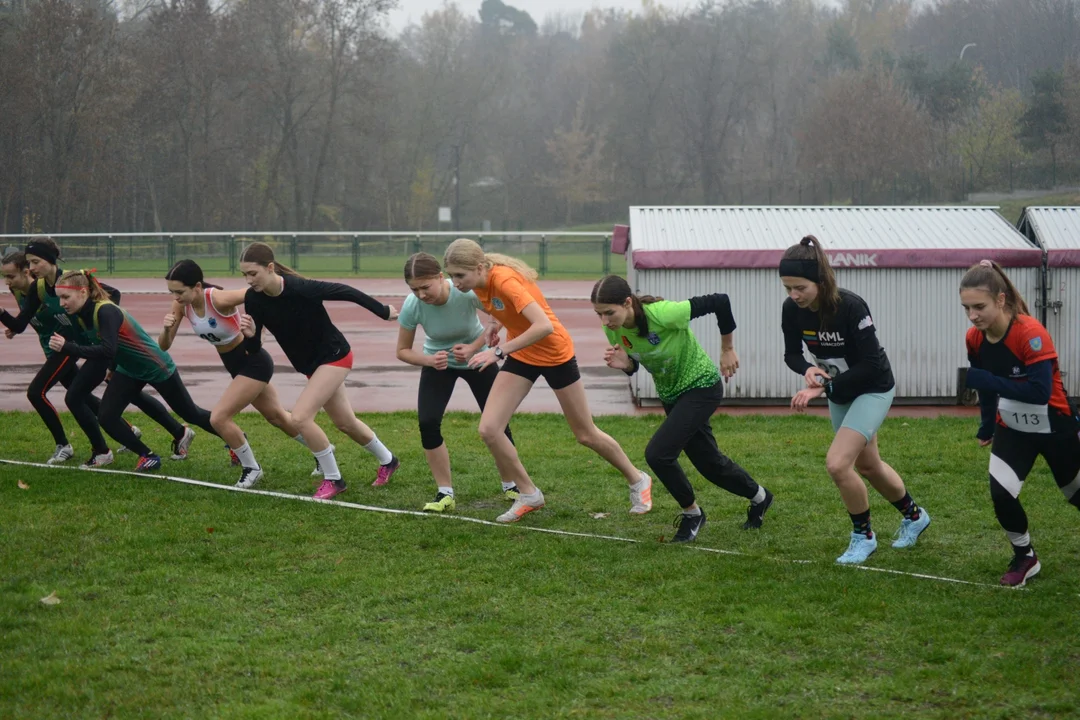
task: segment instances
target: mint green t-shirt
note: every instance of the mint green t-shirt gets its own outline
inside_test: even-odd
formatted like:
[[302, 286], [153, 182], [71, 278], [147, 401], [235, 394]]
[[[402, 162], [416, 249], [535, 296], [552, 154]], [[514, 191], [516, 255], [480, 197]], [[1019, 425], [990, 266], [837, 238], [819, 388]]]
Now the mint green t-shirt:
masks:
[[611, 345], [620, 345], [653, 376], [658, 394], [662, 402], [670, 404], [688, 390], [711, 387], [720, 381], [719, 370], [697, 340], [689, 326], [691, 315], [691, 302], [660, 301], [642, 306], [648, 319], [649, 334], [642, 338], [635, 329], [620, 328], [616, 330], [603, 327]]
[[[445, 305], [427, 305], [414, 295], [408, 295], [398, 316], [399, 325], [412, 331], [422, 325], [425, 336], [423, 351], [424, 355], [433, 355], [440, 351], [450, 351], [454, 345], [470, 343], [482, 334], [483, 327], [476, 313], [482, 307], [480, 301], [472, 291], [463, 293], [446, 280], [451, 290]], [[451, 353], [447, 366], [455, 369], [468, 369], [467, 363], [457, 363]]]

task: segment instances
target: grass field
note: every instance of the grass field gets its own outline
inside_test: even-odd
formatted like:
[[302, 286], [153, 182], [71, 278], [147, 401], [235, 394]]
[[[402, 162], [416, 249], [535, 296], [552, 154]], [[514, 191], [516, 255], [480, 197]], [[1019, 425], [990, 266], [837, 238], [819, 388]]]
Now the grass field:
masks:
[[[762, 531], [742, 532], [745, 503], [693, 476], [709, 520], [695, 548], [665, 544], [677, 507], [659, 484], [653, 513], [631, 519], [622, 478], [574, 442], [561, 417], [525, 416], [514, 427], [524, 462], [546, 494], [548, 507], [514, 526], [496, 527], [436, 517], [390, 515], [170, 483], [162, 479], [0, 465], [0, 717], [347, 717], [454, 718], [979, 717], [1073, 717], [1080, 697], [1080, 620], [1075, 607], [1080, 587], [1080, 516], [1065, 504], [1040, 460], [1023, 497], [1045, 570], [1022, 591], [994, 588], [1010, 554], [993, 516], [986, 487], [987, 451], [976, 446], [970, 421], [889, 420], [881, 433], [883, 452], [935, 520], [915, 549], [896, 552], [884, 542], [868, 566], [987, 584], [967, 585], [838, 567], [832, 561], [845, 547], [849, 521], [823, 470], [829, 428], [822, 418], [716, 417], [713, 425], [723, 447], [777, 495]], [[414, 510], [434, 494], [412, 414], [364, 415], [404, 462], [388, 487], [373, 489], [374, 460], [332, 432], [350, 487], [342, 501]], [[452, 413], [443, 427], [451, 450], [461, 515], [490, 521], [505, 507], [492, 464], [475, 434], [476, 416]], [[310, 456], [255, 417], [240, 419], [268, 473], [260, 489], [310, 494]], [[0, 414], [2, 457], [42, 461], [48, 456], [48, 435], [35, 416]], [[188, 462], [166, 462], [165, 472], [227, 485], [236, 480], [220, 444], [200, 433]], [[639, 462], [658, 417], [598, 419]], [[886, 541], [900, 522], [898, 513], [880, 498], [872, 498], [875, 528]], [[638, 543], [537, 533], [522, 526], [628, 538]], [[136, 415], [153, 448], [167, 450], [164, 434]], [[127, 454], [112, 467], [130, 470], [135, 460]], [[701, 552], [703, 548], [738, 551], [740, 556]], [[55, 590], [59, 606], [39, 602]]]

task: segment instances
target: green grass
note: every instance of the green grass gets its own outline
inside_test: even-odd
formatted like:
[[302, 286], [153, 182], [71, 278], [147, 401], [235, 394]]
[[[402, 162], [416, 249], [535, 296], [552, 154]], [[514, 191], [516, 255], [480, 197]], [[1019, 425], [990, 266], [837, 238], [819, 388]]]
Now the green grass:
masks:
[[1032, 206], [1074, 206], [1080, 204], [1080, 195], [1072, 193], [1064, 194], [1049, 194], [1033, 198], [1015, 199], [1008, 199], [995, 202], [976, 204], [998, 205], [1000, 213], [1004, 218], [1014, 225], [1018, 222], [1025, 207]]
[[[724, 556], [656, 542], [670, 533], [677, 506], [657, 483], [653, 513], [631, 519], [622, 478], [576, 443], [558, 416], [523, 416], [513, 423], [523, 460], [545, 492], [549, 506], [513, 527], [492, 527], [435, 517], [396, 516], [174, 484], [160, 479], [0, 466], [0, 717], [341, 717], [460, 718], [973, 717], [1065, 717], [1078, 703], [1078, 513], [1063, 502], [1041, 460], [1023, 495], [1045, 570], [1025, 591], [951, 584], [837, 567], [831, 560], [845, 548], [849, 522], [823, 468], [830, 429], [822, 418], [716, 417], [713, 425], [722, 446], [778, 497], [761, 532], [742, 532], [745, 503], [692, 476], [710, 520], [697, 545], [746, 553]], [[985, 481], [987, 451], [976, 446], [969, 420], [888, 420], [880, 436], [884, 455], [904, 476], [914, 497], [929, 509], [935, 521], [914, 550], [894, 551], [884, 541], [869, 566], [994, 584], [1010, 554], [992, 513]], [[415, 510], [434, 493], [412, 414], [363, 415], [402, 459], [403, 467], [386, 488], [371, 488], [374, 460], [332, 431], [350, 488], [343, 501]], [[494, 468], [475, 432], [476, 416], [452, 413], [445, 424], [462, 515], [489, 520], [504, 509]], [[260, 489], [309, 494], [311, 457], [254, 415], [240, 420], [268, 473]], [[48, 436], [36, 416], [0, 413], [4, 457], [41, 461], [48, 455]], [[165, 463], [167, 472], [224, 484], [236, 481], [219, 444], [201, 432], [186, 463]], [[599, 418], [638, 463], [660, 418]], [[871, 496], [876, 528], [885, 541], [899, 523], [899, 514], [879, 497]], [[634, 538], [637, 544], [529, 532], [521, 525]], [[160, 452], [168, 441], [142, 417], [133, 417]], [[55, 590], [62, 604], [48, 608], [38, 601]], [[130, 470], [135, 460], [127, 454], [113, 466]]]

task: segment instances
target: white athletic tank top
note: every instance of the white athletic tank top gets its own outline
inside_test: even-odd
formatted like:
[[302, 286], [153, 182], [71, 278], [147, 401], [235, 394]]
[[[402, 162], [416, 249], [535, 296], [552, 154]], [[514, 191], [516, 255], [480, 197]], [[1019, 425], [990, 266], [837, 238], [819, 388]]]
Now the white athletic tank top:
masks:
[[197, 316], [192, 306], [185, 307], [185, 314], [195, 333], [215, 346], [224, 346], [232, 343], [241, 332], [240, 327], [240, 313], [235, 309], [231, 315], [222, 315], [215, 307], [212, 300], [212, 294], [213, 288], [205, 288], [204, 293], [205, 317]]

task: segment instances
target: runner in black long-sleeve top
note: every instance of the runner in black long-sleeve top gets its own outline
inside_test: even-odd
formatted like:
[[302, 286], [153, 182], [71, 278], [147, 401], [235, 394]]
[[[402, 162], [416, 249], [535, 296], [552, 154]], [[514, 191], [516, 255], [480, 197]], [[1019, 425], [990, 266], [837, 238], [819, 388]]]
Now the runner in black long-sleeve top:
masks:
[[[826, 394], [835, 435], [826, 459], [827, 471], [837, 486], [853, 523], [853, 530], [848, 550], [836, 560], [841, 563], [862, 563], [877, 549], [877, 538], [871, 529], [868, 494], [860, 474], [902, 513], [903, 519], [893, 548], [912, 547], [930, 522], [930, 516], [912, 500], [897, 472], [880, 458], [876, 433], [887, 415], [895, 393], [895, 384], [888, 358], [878, 342], [872, 317], [865, 301], [857, 295], [838, 287], [827, 257], [816, 238], [807, 235], [799, 244], [787, 248], [778, 270], [789, 297], [782, 308], [782, 328], [785, 340], [785, 361], [790, 369], [805, 378], [806, 387], [795, 394], [790, 407], [803, 411], [811, 400]], [[807, 362], [803, 355], [804, 342], [816, 363]]]
[[320, 408], [325, 410], [338, 428], [375, 456], [380, 464], [373, 486], [385, 485], [399, 466], [399, 461], [378, 439], [373, 431], [356, 417], [344, 389], [344, 382], [352, 366], [353, 356], [348, 342], [331, 321], [322, 303], [326, 301], [348, 301], [364, 307], [385, 320], [394, 320], [398, 312], [391, 306], [386, 306], [360, 291], [342, 284], [317, 281], [301, 277], [289, 268], [275, 261], [272, 249], [267, 244], [255, 242], [246, 247], [240, 257], [241, 270], [250, 288], [246, 293], [241, 326], [251, 353], [261, 348], [263, 328], [272, 333], [295, 369], [310, 378], [292, 410], [292, 417], [319, 464], [324, 480], [314, 497], [328, 500], [346, 489], [328, 438], [314, 419]]

